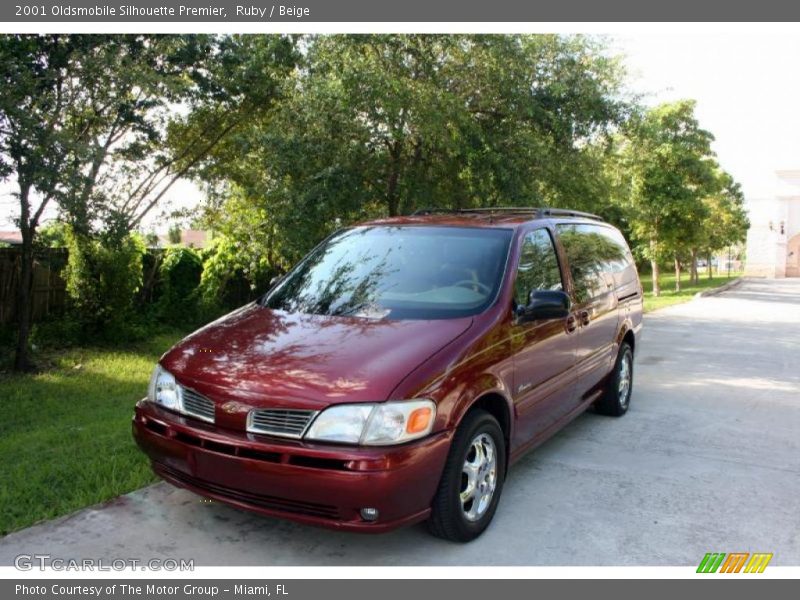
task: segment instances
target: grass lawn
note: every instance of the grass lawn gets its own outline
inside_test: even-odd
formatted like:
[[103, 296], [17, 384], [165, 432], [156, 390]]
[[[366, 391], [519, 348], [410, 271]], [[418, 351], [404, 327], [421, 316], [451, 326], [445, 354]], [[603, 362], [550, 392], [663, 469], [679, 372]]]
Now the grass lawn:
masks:
[[674, 272], [662, 273], [660, 279], [661, 296], [657, 297], [652, 296], [652, 274], [639, 274], [645, 293], [644, 311], [647, 312], [691, 300], [695, 294], [701, 291], [718, 287], [741, 275], [741, 273], [732, 273], [729, 279], [726, 272], [715, 276], [708, 280], [707, 273], [700, 272], [698, 285], [690, 285], [688, 273], [681, 277], [681, 292], [675, 292], [675, 277]]
[[145, 457], [137, 448], [131, 436], [130, 423], [134, 403], [145, 395], [151, 369], [160, 355], [183, 335], [174, 331], [124, 349], [94, 348], [77, 348], [43, 354], [42, 358], [52, 366], [41, 373], [30, 375], [0, 374], [0, 404], [2, 411], [0, 428], [0, 535], [100, 502], [141, 487], [155, 480]]

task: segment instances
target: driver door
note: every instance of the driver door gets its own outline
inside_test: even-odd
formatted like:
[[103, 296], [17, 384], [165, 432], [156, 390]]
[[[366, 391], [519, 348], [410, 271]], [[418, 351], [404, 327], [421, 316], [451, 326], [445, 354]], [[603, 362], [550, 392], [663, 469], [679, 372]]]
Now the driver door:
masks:
[[[513, 392], [517, 423], [515, 431], [515, 445], [527, 445], [565, 416], [574, 405], [577, 379], [575, 369], [578, 340], [574, 320], [562, 318], [514, 324], [512, 328], [512, 345], [514, 357], [514, 387]], [[545, 227], [528, 232], [523, 239], [514, 287], [514, 309], [527, 303], [532, 290], [562, 290], [564, 283], [551, 232]]]

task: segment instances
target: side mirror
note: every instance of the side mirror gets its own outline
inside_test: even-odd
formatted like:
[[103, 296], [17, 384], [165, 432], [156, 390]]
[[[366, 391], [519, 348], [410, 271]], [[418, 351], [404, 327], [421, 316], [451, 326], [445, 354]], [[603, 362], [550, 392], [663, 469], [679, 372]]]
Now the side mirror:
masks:
[[529, 301], [527, 305], [518, 308], [517, 313], [518, 322], [529, 322], [537, 320], [554, 319], [566, 318], [569, 314], [571, 304], [570, 297], [565, 292], [558, 290], [533, 290], [529, 296]]

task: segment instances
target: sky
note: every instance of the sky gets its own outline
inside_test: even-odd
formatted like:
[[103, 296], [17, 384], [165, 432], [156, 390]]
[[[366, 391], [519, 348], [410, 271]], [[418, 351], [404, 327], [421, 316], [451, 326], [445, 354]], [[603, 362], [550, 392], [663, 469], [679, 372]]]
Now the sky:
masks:
[[619, 36], [612, 40], [613, 46], [626, 55], [632, 88], [647, 95], [643, 100], [650, 105], [681, 98], [697, 99], [696, 114], [701, 126], [713, 133], [716, 139], [713, 146], [720, 163], [742, 186], [746, 199], [753, 200], [774, 196], [780, 189], [774, 171], [784, 169], [800, 169], [800, 45], [800, 35], [683, 34], [675, 35]]
[[[797, 74], [800, 60], [800, 35], [782, 34], [714, 34], [683, 33], [675, 34], [618, 35], [608, 38], [612, 49], [624, 55], [629, 74], [628, 85], [633, 92], [641, 95], [644, 103], [650, 105], [681, 98], [694, 98], [697, 102], [697, 116], [702, 127], [712, 132], [716, 139], [713, 146], [721, 165], [741, 184], [746, 198], [750, 201], [774, 196], [779, 188], [774, 172], [780, 169], [800, 169], [800, 78]], [[202, 199], [202, 193], [190, 182], [181, 182], [169, 191], [165, 200], [174, 208], [194, 206]], [[11, 229], [18, 209], [7, 185], [0, 185], [0, 229]], [[160, 217], [161, 211], [154, 212], [145, 224], [164, 232], [170, 225]], [[56, 213], [52, 210], [47, 215], [52, 218]]]

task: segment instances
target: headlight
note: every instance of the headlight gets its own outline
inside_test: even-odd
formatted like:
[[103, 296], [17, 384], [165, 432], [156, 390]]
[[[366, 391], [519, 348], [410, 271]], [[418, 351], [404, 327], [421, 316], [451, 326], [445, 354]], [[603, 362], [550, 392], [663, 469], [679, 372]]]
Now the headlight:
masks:
[[148, 400], [165, 408], [182, 413], [182, 402], [180, 386], [177, 383], [173, 375], [162, 368], [157, 364], [151, 376], [150, 383], [148, 389]]
[[392, 402], [376, 405], [374, 409], [361, 442], [366, 445], [382, 445], [399, 443], [419, 438], [429, 434], [433, 426], [436, 405], [429, 399], [403, 402]]
[[371, 404], [337, 405], [325, 410], [315, 419], [304, 438], [314, 440], [367, 445], [387, 445], [401, 443], [423, 437], [431, 432], [435, 418], [436, 406], [431, 400], [414, 400]]
[[305, 437], [320, 440], [357, 444], [361, 438], [365, 426], [374, 407], [372, 404], [361, 404], [359, 405], [342, 405], [330, 407], [317, 416]]

